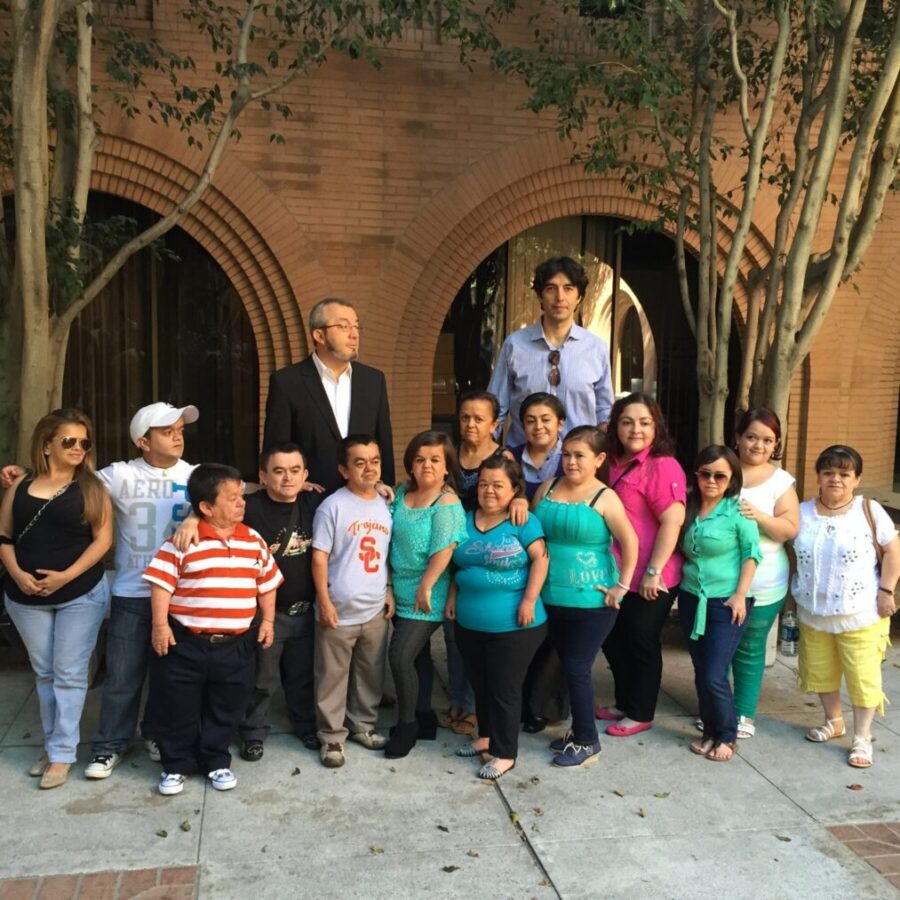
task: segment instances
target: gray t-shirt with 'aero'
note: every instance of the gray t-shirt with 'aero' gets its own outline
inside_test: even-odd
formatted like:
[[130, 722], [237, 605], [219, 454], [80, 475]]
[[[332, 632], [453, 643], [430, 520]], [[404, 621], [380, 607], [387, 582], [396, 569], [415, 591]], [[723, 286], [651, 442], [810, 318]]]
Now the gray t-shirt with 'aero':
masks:
[[340, 626], [364, 624], [383, 612], [386, 597], [388, 572], [387, 568], [392, 521], [388, 506], [380, 495], [368, 500], [360, 497], [344, 487], [325, 499], [316, 511], [313, 524], [312, 547], [329, 554], [328, 575], [330, 597], [336, 608]]

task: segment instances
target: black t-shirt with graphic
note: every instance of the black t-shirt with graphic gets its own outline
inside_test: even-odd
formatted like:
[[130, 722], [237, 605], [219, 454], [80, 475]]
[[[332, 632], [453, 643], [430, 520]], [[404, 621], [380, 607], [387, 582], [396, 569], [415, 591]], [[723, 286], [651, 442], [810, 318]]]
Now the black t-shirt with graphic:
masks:
[[306, 600], [313, 601], [315, 596], [311, 570], [311, 553], [312, 523], [317, 499], [308, 492], [301, 492], [296, 502], [299, 506], [299, 516], [290, 536], [286, 533], [294, 504], [273, 501], [263, 489], [246, 497], [244, 523], [259, 532], [268, 545], [285, 580], [283, 585], [277, 590], [276, 608], [284, 612], [295, 603]]

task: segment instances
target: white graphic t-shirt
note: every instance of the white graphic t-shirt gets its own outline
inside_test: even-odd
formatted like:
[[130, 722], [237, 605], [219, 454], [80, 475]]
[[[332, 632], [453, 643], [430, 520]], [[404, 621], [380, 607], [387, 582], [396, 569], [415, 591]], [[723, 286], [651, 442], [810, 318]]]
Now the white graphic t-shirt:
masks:
[[377, 614], [381, 614], [386, 598], [389, 550], [392, 525], [390, 510], [381, 496], [366, 500], [354, 494], [345, 487], [326, 498], [316, 511], [313, 523], [312, 547], [329, 553], [328, 577], [330, 597], [336, 608], [340, 625], [358, 625], [369, 621]]
[[181, 460], [170, 468], [162, 469], [150, 465], [140, 456], [130, 461], [113, 463], [96, 473], [109, 491], [115, 512], [116, 538], [115, 561], [115, 576], [112, 588], [113, 596], [136, 597], [150, 597], [150, 584], [141, 577], [157, 551], [190, 513], [191, 507], [187, 497], [187, 481], [195, 466]]

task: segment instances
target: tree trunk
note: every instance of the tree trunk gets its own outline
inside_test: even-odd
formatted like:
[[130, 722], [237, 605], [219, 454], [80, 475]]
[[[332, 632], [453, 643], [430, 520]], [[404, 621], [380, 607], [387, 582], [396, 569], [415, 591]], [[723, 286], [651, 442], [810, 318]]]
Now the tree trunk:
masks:
[[779, 353], [773, 353], [768, 365], [767, 370], [762, 404], [777, 414], [782, 424], [782, 432], [786, 434], [788, 406], [791, 387], [792, 371], [785, 354]]

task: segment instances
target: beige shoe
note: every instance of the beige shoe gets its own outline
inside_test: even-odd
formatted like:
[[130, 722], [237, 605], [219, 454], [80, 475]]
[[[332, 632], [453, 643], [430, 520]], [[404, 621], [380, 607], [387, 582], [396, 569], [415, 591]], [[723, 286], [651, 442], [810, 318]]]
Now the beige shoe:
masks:
[[32, 765], [28, 771], [29, 776], [34, 777], [39, 777], [43, 775], [49, 764], [49, 760], [46, 752], [43, 752], [33, 765]]
[[67, 780], [71, 768], [71, 764], [65, 763], [50, 763], [42, 776], [39, 787], [44, 790], [56, 788], [64, 784]]

